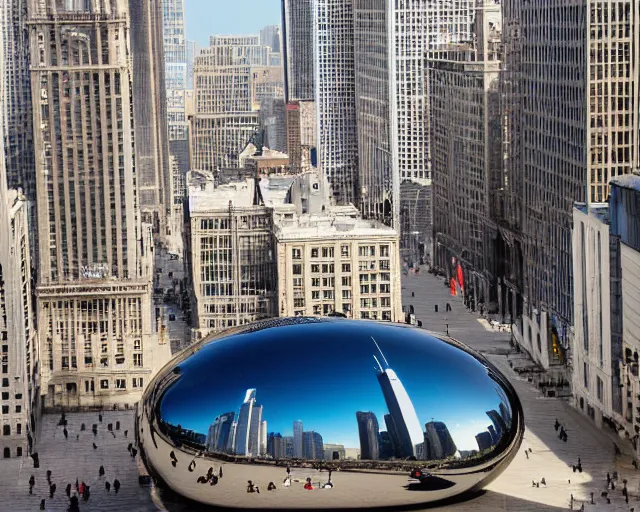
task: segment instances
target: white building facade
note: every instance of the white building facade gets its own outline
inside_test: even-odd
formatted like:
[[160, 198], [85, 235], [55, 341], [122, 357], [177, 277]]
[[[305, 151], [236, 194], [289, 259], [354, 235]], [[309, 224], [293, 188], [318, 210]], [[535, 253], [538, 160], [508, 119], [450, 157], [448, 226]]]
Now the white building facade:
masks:
[[573, 209], [573, 294], [574, 300], [573, 379], [574, 405], [578, 410], [592, 419], [597, 426], [602, 426], [603, 417], [611, 418], [613, 413], [612, 404], [612, 372], [610, 267], [610, 233], [608, 219], [608, 206], [601, 204], [590, 207], [580, 206]]

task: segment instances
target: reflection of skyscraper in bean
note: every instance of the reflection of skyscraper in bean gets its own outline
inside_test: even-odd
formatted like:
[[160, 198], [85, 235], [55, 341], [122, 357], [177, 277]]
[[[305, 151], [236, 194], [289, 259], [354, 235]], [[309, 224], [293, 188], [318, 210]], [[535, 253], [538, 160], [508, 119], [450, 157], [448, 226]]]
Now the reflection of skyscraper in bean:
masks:
[[492, 421], [496, 433], [499, 441], [507, 431], [507, 427], [505, 421], [500, 413], [499, 414], [496, 410], [486, 411], [486, 413]]
[[372, 412], [357, 411], [356, 416], [358, 427], [362, 460], [377, 460], [380, 458], [379, 449], [379, 427], [376, 415]]
[[395, 451], [399, 457], [416, 456], [416, 447], [424, 441], [424, 435], [415, 408], [402, 383], [394, 371], [390, 368], [386, 359], [375, 340], [373, 340], [385, 364], [384, 368], [374, 354], [374, 358], [378, 366], [378, 373], [377, 378], [381, 387], [385, 401], [394, 425], [398, 444]]
[[384, 415], [385, 424], [391, 440], [394, 451], [394, 455], [398, 457], [400, 456], [398, 451], [400, 446], [399, 438], [392, 416], [389, 414]]
[[492, 445], [492, 439], [490, 434], [487, 430], [476, 435], [476, 439], [478, 446], [480, 452], [490, 449]]
[[499, 404], [499, 408], [500, 414], [503, 420], [508, 427], [512, 426], [511, 425], [511, 413], [510, 408], [504, 403], [506, 402], [502, 402]]
[[235, 453], [239, 455], [247, 455], [249, 451], [250, 433], [252, 421], [252, 415], [253, 407], [256, 401], [256, 389], [248, 389], [243, 403], [240, 409], [237, 424], [235, 438]]
[[303, 442], [302, 455], [304, 459], [320, 460], [324, 459], [324, 452], [323, 439], [321, 435], [314, 431], [303, 432], [302, 438]]
[[261, 428], [263, 407], [254, 402], [251, 414], [251, 418], [249, 436], [249, 448], [248, 455], [255, 456], [260, 455], [261, 443]]
[[231, 427], [235, 418], [235, 414], [233, 411], [217, 416], [212, 425], [210, 426], [206, 443], [207, 450], [212, 451], [225, 451], [229, 441], [229, 435], [231, 431]]
[[301, 420], [296, 420], [293, 424], [293, 456], [297, 458], [302, 458], [303, 454], [303, 424]]
[[424, 437], [426, 446], [425, 458], [428, 460], [440, 460], [454, 455], [457, 449], [448, 428], [445, 423], [432, 421], [426, 424]]

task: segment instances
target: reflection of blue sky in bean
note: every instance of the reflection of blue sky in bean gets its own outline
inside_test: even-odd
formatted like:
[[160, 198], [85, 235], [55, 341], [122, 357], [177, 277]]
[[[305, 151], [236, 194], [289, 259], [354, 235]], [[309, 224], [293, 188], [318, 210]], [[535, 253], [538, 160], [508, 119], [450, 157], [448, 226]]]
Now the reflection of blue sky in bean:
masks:
[[412, 400], [422, 427], [429, 421], [440, 421], [447, 425], [459, 450], [477, 449], [476, 434], [487, 429], [491, 422], [485, 411], [499, 408], [500, 398], [495, 390], [496, 383], [488, 377], [485, 368], [471, 356], [442, 342], [430, 342], [423, 331], [367, 323], [333, 322], [320, 325], [311, 324], [258, 331], [249, 335], [241, 335], [208, 345], [195, 356], [181, 364], [182, 375], [177, 385], [170, 389], [162, 403], [162, 415], [166, 421], [205, 434], [217, 415], [232, 411], [237, 413], [248, 388], [257, 388], [257, 403], [263, 406], [263, 419], [267, 421], [268, 431], [292, 436], [293, 420], [303, 420], [304, 430], [314, 430], [322, 435], [325, 443], [343, 444], [347, 447], [360, 447], [355, 411], [371, 411], [375, 413], [381, 430], [386, 430], [384, 416], [388, 412], [376, 374], [374, 356], [376, 352], [371, 336], [375, 338]]

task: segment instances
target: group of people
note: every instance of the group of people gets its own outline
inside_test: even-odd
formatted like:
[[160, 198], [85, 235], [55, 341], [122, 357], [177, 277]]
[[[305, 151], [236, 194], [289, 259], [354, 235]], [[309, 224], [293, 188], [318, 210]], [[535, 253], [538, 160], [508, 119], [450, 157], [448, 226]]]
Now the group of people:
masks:
[[[219, 481], [223, 476], [223, 470], [221, 465], [218, 472], [214, 471], [214, 467], [210, 467], [206, 475], [207, 476], [202, 476], [198, 477], [197, 482], [203, 484], [209, 483], [212, 487], [213, 486], [217, 485]], [[195, 468], [195, 461], [192, 460], [193, 468]]]
[[[303, 487], [305, 490], [324, 489], [329, 489], [333, 488], [333, 484], [331, 481], [332, 470], [329, 471], [328, 481], [324, 484], [320, 482], [314, 487], [311, 477], [307, 477]], [[247, 493], [260, 493], [259, 487], [250, 480], [247, 483]], [[287, 474], [283, 482], [283, 487], [291, 487], [292, 478], [291, 477], [291, 471], [290, 467], [286, 467]], [[272, 481], [268, 485], [267, 490], [272, 491], [277, 490], [276, 484]]]

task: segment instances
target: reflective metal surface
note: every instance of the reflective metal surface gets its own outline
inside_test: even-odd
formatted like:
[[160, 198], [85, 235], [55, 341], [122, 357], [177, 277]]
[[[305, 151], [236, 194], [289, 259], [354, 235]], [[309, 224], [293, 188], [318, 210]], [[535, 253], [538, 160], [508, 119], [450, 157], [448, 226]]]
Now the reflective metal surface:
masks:
[[523, 410], [514, 389], [502, 375], [481, 356], [455, 341], [402, 325], [349, 320], [296, 318], [271, 320], [247, 326], [201, 342], [182, 352], [158, 374], [146, 391], [137, 413], [137, 436], [147, 468], [159, 482], [181, 495], [207, 505], [255, 508], [364, 508], [433, 502], [482, 488], [506, 468], [521, 443], [524, 429]]

